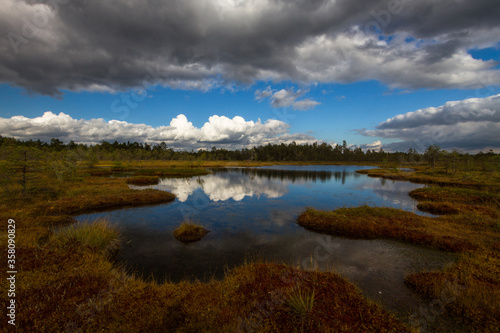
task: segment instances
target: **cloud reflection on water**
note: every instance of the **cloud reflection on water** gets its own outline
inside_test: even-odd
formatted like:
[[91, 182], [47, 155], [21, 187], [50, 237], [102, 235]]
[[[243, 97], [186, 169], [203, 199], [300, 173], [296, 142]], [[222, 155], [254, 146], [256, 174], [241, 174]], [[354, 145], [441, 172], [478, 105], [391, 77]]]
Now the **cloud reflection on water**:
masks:
[[306, 184], [312, 182], [340, 182], [344, 185], [347, 178], [358, 178], [362, 176], [354, 172], [345, 170], [340, 171], [292, 170], [280, 170], [265, 168], [260, 169], [254, 168], [224, 168], [226, 169], [213, 170], [212, 174], [204, 176], [188, 178], [169, 178], [161, 179], [159, 184], [151, 187], [171, 192], [176, 195], [180, 202], [186, 202], [189, 198], [196, 190], [201, 189], [208, 198], [214, 202], [231, 200], [240, 201], [247, 197], [257, 197], [264, 196], [267, 198], [278, 198], [282, 197], [288, 193], [290, 184]]

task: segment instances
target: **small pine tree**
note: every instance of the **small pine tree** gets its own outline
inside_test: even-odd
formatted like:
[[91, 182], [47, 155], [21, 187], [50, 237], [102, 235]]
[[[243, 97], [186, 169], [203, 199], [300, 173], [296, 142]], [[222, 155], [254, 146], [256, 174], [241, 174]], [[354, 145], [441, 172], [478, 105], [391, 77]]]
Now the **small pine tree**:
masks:
[[425, 152], [424, 155], [426, 159], [426, 160], [430, 162], [432, 166], [432, 170], [435, 170], [435, 164], [441, 152], [441, 149], [438, 145], [434, 144], [430, 146], [429, 146]]
[[23, 195], [27, 193], [34, 179], [35, 179], [39, 176], [39, 172], [43, 166], [41, 151], [30, 147], [14, 146], [10, 146], [6, 147], [2, 147], [3, 153], [7, 157], [0, 165], [0, 172], [2, 176], [2, 187], [10, 194], [20, 191]]

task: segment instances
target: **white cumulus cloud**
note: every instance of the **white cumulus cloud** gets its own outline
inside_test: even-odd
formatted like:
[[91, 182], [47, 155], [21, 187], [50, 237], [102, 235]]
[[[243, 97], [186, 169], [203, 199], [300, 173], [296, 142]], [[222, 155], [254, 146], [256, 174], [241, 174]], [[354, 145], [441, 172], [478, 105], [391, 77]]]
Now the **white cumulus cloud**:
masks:
[[381, 141], [379, 140], [376, 141], [374, 141], [374, 142], [362, 145], [360, 145], [361, 148], [365, 150], [375, 150], [377, 151], [381, 149], [383, 145]]
[[29, 118], [22, 116], [16, 116], [9, 118], [0, 118], [0, 134], [4, 136], [13, 137], [24, 140], [39, 139], [47, 141], [53, 138], [58, 138], [66, 142], [73, 140], [78, 143], [94, 144], [103, 141], [132, 141], [156, 143], [165, 142], [171, 147], [180, 149], [203, 148], [208, 148], [215, 145], [232, 149], [251, 146], [295, 141], [300, 144], [313, 142], [317, 140], [310, 135], [298, 133], [289, 134], [289, 125], [281, 121], [270, 119], [266, 121], [247, 121], [239, 116], [232, 118], [214, 115], [200, 128], [193, 125], [185, 115], [181, 114], [171, 120], [168, 126], [153, 127], [149, 125], [129, 123], [125, 121], [112, 120], [106, 121], [102, 118], [86, 120], [82, 119], [75, 119], [64, 113], [55, 114], [47, 110], [41, 117]]
[[292, 89], [282, 89], [278, 91], [272, 90], [270, 86], [263, 90], [255, 90], [255, 98], [258, 100], [262, 100], [268, 98], [272, 107], [277, 108], [282, 108], [291, 107], [295, 110], [305, 111], [313, 108], [320, 104], [320, 103], [311, 99], [305, 99], [297, 100], [300, 98], [307, 92], [305, 91], [299, 90], [296, 92]]
[[494, 71], [490, 69], [496, 65], [495, 61], [485, 61], [473, 58], [465, 48], [459, 49], [452, 43], [440, 45], [433, 39], [412, 39], [403, 32], [387, 40], [381, 39], [376, 34], [369, 34], [358, 26], [336, 34], [324, 34], [308, 38], [301, 44], [295, 47], [294, 67], [305, 82], [342, 82], [347, 83], [375, 79], [384, 83], [393, 88], [475, 88], [487, 85], [500, 83], [500, 71]]
[[482, 98], [472, 98], [459, 101], [451, 101], [437, 107], [430, 107], [403, 114], [397, 115], [381, 123], [373, 130], [360, 130], [361, 134], [368, 136], [402, 140], [385, 145], [393, 150], [405, 150], [409, 148], [415, 148], [422, 152], [431, 144], [437, 144], [444, 148], [450, 149], [455, 148], [468, 151], [474, 151], [491, 149], [500, 150], [500, 94]]

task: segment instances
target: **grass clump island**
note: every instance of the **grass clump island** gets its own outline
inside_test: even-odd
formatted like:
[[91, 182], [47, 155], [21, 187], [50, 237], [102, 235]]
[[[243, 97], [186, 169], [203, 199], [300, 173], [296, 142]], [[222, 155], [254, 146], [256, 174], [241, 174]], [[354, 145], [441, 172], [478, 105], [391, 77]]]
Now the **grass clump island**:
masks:
[[183, 222], [179, 227], [174, 230], [173, 234], [176, 239], [182, 242], [187, 243], [198, 241], [202, 239], [206, 234], [211, 232], [198, 224], [189, 221], [187, 222]]

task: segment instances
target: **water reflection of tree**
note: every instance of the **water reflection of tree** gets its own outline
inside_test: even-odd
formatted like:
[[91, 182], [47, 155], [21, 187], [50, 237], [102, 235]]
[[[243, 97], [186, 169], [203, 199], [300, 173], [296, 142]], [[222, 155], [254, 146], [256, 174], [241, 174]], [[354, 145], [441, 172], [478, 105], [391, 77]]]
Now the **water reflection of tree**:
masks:
[[203, 191], [204, 189], [204, 185], [205, 181], [202, 177], [198, 177], [196, 181], [200, 186]]
[[358, 178], [362, 176], [355, 172], [346, 170], [338, 171], [329, 171], [321, 170], [323, 171], [305, 170], [290, 170], [268, 169], [244, 168], [227, 169], [222, 169], [214, 170], [214, 173], [223, 172], [228, 172], [248, 176], [251, 181], [256, 177], [263, 178], [270, 180], [274, 180], [278, 179], [282, 181], [289, 181], [293, 183], [299, 181], [318, 182], [318, 181], [323, 183], [334, 179], [335, 181], [345, 183], [346, 179], [351, 178]]

